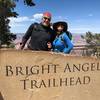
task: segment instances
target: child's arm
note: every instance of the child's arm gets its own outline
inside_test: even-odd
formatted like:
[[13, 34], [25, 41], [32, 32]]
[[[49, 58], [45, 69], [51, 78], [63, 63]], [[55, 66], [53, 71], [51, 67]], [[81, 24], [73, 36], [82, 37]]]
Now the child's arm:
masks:
[[68, 53], [70, 53], [71, 49], [72, 51], [73, 45], [74, 44], [72, 44], [70, 39], [69, 38], [66, 34], [65, 32], [63, 35], [64, 42], [63, 40], [65, 47], [63, 51], [63, 52], [67, 54]]

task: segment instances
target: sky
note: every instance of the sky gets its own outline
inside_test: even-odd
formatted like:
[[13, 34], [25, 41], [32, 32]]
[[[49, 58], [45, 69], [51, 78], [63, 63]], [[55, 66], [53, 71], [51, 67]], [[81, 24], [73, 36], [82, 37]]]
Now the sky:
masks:
[[68, 24], [68, 30], [72, 33], [76, 34], [80, 33], [83, 34], [89, 31], [95, 33], [100, 33], [100, 0], [34, 0], [34, 1], [36, 5], [37, 6], [31, 7], [24, 5], [23, 0], [18, 0], [20, 1], [16, 3], [16, 6], [15, 11], [20, 15], [16, 18], [10, 18], [10, 20], [11, 32], [16, 33], [25, 33], [30, 25], [35, 22], [39, 22], [40, 23], [42, 15], [42, 13], [47, 11], [51, 12], [52, 16], [52, 18], [51, 22], [53, 23], [59, 21], [66, 21]]

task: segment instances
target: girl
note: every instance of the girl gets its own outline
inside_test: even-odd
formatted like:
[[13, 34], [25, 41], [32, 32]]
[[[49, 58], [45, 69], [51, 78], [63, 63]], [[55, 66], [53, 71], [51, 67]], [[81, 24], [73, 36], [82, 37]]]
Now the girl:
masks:
[[66, 22], [57, 22], [53, 24], [53, 28], [55, 31], [57, 35], [56, 36], [55, 40], [53, 42], [53, 51], [55, 52], [59, 52], [66, 53], [64, 54], [70, 53], [71, 49], [72, 51], [73, 45], [71, 42], [71, 40], [72, 36], [70, 32], [69, 34], [68, 30], [67, 32], [68, 26]]

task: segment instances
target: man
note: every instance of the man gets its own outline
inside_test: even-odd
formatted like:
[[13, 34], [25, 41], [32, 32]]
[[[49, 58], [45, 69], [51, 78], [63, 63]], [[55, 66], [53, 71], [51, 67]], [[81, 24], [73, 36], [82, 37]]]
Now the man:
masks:
[[44, 13], [43, 14], [42, 20], [40, 24], [36, 23], [31, 24], [26, 33], [23, 37], [22, 39], [21, 46], [20, 48], [23, 49], [28, 39], [30, 38], [30, 40], [28, 44], [28, 49], [33, 50], [39, 50], [48, 51], [49, 50], [48, 45], [48, 43], [52, 43], [53, 39], [54, 41], [55, 35], [54, 31], [50, 28], [51, 14], [52, 13], [46, 12]]

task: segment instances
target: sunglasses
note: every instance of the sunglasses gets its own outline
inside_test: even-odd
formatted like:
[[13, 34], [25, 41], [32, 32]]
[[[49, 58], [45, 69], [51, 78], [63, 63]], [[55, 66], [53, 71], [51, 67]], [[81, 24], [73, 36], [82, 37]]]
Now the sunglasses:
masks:
[[45, 17], [43, 17], [44, 19], [50, 21], [52, 19]]

